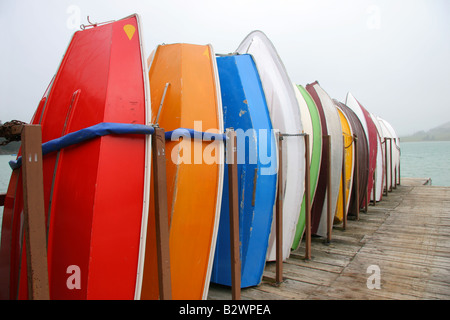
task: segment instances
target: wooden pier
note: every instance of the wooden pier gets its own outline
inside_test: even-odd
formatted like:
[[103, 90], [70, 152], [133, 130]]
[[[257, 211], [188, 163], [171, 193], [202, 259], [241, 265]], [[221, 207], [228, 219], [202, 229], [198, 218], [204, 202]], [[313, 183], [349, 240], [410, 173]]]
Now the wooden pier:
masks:
[[[328, 300], [332, 299], [347, 300], [379, 300], [450, 299], [450, 187], [439, 187], [429, 186], [429, 180], [423, 179], [402, 178], [402, 184], [397, 187], [374, 206], [369, 206], [367, 213], [361, 212], [359, 221], [348, 219], [346, 231], [340, 226], [334, 226], [331, 244], [325, 244], [323, 238], [312, 238], [312, 260], [304, 260], [304, 243], [298, 250], [293, 251], [289, 259], [283, 263], [283, 282], [278, 285], [274, 283], [275, 273], [275, 263], [266, 263], [262, 284], [256, 287], [242, 289], [241, 298], [252, 300]], [[231, 289], [211, 283], [208, 299], [215, 300], [231, 299]]]

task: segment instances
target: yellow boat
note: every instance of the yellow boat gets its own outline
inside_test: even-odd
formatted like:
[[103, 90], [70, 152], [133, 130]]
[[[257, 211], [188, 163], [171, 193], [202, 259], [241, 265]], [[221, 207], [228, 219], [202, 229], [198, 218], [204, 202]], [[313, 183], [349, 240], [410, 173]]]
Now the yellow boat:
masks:
[[[345, 179], [344, 183], [345, 187], [346, 210], [345, 214], [347, 215], [349, 206], [351, 192], [353, 181], [354, 161], [353, 136], [352, 129], [350, 125], [349, 121], [339, 106], [335, 104], [338, 111], [341, 123], [342, 131], [344, 142], [344, 149], [345, 171]], [[343, 210], [343, 192], [342, 181], [341, 183], [336, 208], [334, 220], [334, 224], [342, 223], [344, 215]]]
[[[168, 211], [170, 227], [169, 241], [172, 289], [172, 298], [190, 300], [205, 299], [207, 295], [216, 242], [221, 202], [223, 181], [224, 146], [222, 141], [204, 141], [197, 139], [175, 137], [173, 140], [166, 140], [166, 158]], [[223, 133], [223, 120], [220, 89], [215, 56], [211, 45], [172, 44], [158, 46], [149, 59], [149, 73], [153, 124], [159, 112], [158, 125], [167, 132], [180, 128], [194, 129], [197, 131]], [[142, 299], [159, 299], [153, 191], [151, 193], [141, 293], [136, 295]]]

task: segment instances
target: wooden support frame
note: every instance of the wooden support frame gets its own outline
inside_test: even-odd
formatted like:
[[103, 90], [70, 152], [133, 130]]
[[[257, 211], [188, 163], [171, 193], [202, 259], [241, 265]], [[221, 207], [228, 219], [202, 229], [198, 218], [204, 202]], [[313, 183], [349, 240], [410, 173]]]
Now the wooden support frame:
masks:
[[[27, 252], [28, 286], [28, 297], [33, 300], [50, 300], [49, 290], [47, 252], [43, 186], [42, 149], [42, 134], [40, 125], [23, 125], [21, 134], [22, 144], [22, 167], [24, 207], [24, 227]], [[159, 288], [161, 300], [168, 300], [172, 298], [171, 289], [169, 235], [166, 184], [165, 134], [164, 129], [154, 126], [155, 131], [152, 137], [152, 154], [155, 195], [155, 211], [158, 267]], [[0, 194], [0, 206], [4, 205], [6, 194]]]
[[356, 134], [354, 134], [353, 139], [354, 143], [355, 163], [355, 172], [357, 173], [355, 179], [355, 188], [356, 194], [355, 198], [356, 204], [356, 220], [359, 220], [360, 203], [359, 200], [360, 199], [359, 188], [360, 183], [359, 176], [359, 155], [358, 142], [357, 144], [358, 138]]
[[28, 279], [28, 298], [34, 300], [50, 300], [49, 290], [47, 252], [44, 200], [43, 181], [42, 150], [42, 134], [40, 125], [24, 125], [21, 136], [22, 142], [22, 168], [24, 212], [24, 227], [25, 233]]
[[278, 168], [279, 166], [278, 175], [278, 182], [276, 204], [276, 217], [275, 221], [276, 225], [276, 271], [275, 280], [279, 285], [283, 280], [283, 196], [283, 177], [282, 166], [283, 156], [282, 152], [283, 142], [283, 136], [277, 131], [276, 135], [278, 142]]
[[342, 191], [342, 198], [343, 206], [342, 204], [343, 214], [343, 230], [346, 230], [347, 226], [347, 217], [346, 190], [346, 185], [345, 181], [346, 177], [346, 152], [347, 152], [345, 136], [343, 136], [343, 152], [342, 171], [341, 175]]
[[384, 138], [385, 156], [384, 168], [385, 170], [385, 187], [384, 192], [383, 190], [385, 196], [388, 196], [388, 157], [387, 142], [388, 138]]
[[327, 194], [327, 230], [326, 243], [330, 243], [331, 242], [332, 234], [333, 220], [332, 222], [332, 203], [331, 176], [331, 160], [332, 156], [331, 143], [331, 137], [330, 135], [326, 135], [324, 136], [323, 137], [323, 142], [328, 150], [328, 154], [327, 173], [327, 188], [326, 186]]
[[389, 191], [392, 192], [393, 188], [393, 164], [392, 157], [393, 153], [392, 144], [392, 138], [389, 138], [390, 142], [390, 178], [391, 186]]
[[310, 177], [310, 146], [309, 135], [305, 133], [304, 137], [305, 143], [305, 199], [305, 260], [311, 260], [311, 201], [310, 196], [311, 198]]
[[166, 171], [165, 142], [165, 133], [164, 129], [158, 127], [154, 127], [155, 131], [152, 137], [152, 154], [154, 182], [153, 184], [155, 199], [155, 216], [156, 238], [158, 272], [159, 290], [159, 295], [161, 300], [172, 300], [172, 294], [171, 281], [170, 260], [169, 237], [168, 208], [167, 206]]
[[239, 217], [238, 178], [237, 155], [237, 142], [236, 132], [231, 128], [225, 130], [226, 132], [227, 141], [226, 150], [228, 171], [229, 193], [229, 206], [230, 210], [229, 214], [230, 224], [230, 242], [231, 264], [231, 277], [232, 287], [231, 285], [232, 300], [241, 300], [241, 271], [240, 250], [239, 227]]
[[373, 206], [376, 206], [376, 195], [377, 179], [376, 180], [377, 173], [377, 169], [375, 169], [373, 176], [373, 181], [374, 181], [372, 190], [373, 202]]

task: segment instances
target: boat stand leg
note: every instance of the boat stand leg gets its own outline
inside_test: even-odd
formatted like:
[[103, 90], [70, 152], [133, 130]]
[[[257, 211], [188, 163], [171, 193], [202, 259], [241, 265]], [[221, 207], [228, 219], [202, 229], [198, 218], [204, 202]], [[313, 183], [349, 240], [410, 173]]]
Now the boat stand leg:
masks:
[[358, 143], [358, 139], [357, 135], [354, 135], [353, 139], [354, 143], [355, 161], [355, 170], [356, 174], [355, 179], [355, 188], [356, 194], [355, 198], [356, 206], [356, 218], [357, 222], [359, 220], [360, 202], [360, 196], [359, 192], [360, 186], [360, 182], [359, 177], [360, 179], [359, 172], [359, 156]]
[[331, 191], [332, 193], [331, 186], [331, 136], [329, 135], [325, 135], [323, 141], [325, 144], [325, 148], [328, 148], [328, 155], [329, 153], [327, 168], [327, 189], [326, 187], [327, 193], [327, 230], [326, 243], [330, 243], [331, 241], [332, 227], [333, 223], [332, 218], [332, 199], [331, 201], [332, 196]]
[[34, 300], [49, 300], [48, 264], [47, 259], [47, 250], [44, 199], [43, 182], [42, 149], [41, 125], [24, 125], [22, 133], [22, 168], [23, 184], [24, 218], [28, 279], [28, 298]]
[[384, 165], [385, 173], [385, 187], [384, 192], [386, 193], [383, 195], [388, 196], [388, 157], [387, 140], [389, 138], [384, 138], [385, 156], [385, 161]]
[[157, 252], [158, 275], [159, 285], [159, 294], [161, 300], [172, 300], [170, 261], [169, 238], [169, 227], [168, 216], [166, 182], [166, 168], [165, 145], [165, 134], [164, 129], [155, 126], [155, 131], [152, 137], [152, 154], [154, 183], [155, 207], [156, 244]]
[[279, 164], [278, 179], [278, 187], [276, 207], [276, 275], [275, 279], [276, 283], [281, 283], [283, 280], [283, 242], [282, 244], [283, 236], [283, 201], [282, 197], [283, 193], [283, 186], [282, 179], [283, 181], [282, 163], [283, 157], [282, 153], [283, 137], [278, 133], [278, 158]]
[[239, 238], [239, 209], [238, 186], [237, 150], [236, 149], [236, 132], [232, 129], [226, 129], [227, 140], [227, 144], [226, 148], [227, 152], [227, 158], [229, 190], [229, 201], [230, 235], [231, 273], [232, 287], [231, 285], [232, 296], [232, 300], [241, 300], [241, 270]]
[[346, 230], [347, 226], [347, 212], [346, 206], [347, 208], [346, 199], [346, 149], [346, 140], [344, 135], [343, 138], [343, 152], [342, 171], [341, 176], [342, 176], [341, 180], [342, 186], [342, 198], [343, 206], [342, 204], [343, 216], [343, 230]]
[[311, 260], [311, 204], [310, 177], [310, 146], [309, 135], [306, 133], [304, 137], [305, 141], [305, 169], [306, 167], [305, 174], [305, 260]]

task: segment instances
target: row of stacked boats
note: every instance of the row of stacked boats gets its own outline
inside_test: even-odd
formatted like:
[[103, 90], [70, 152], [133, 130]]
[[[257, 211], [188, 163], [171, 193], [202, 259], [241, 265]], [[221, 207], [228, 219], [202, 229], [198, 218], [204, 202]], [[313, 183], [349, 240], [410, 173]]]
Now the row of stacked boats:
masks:
[[[237, 136], [239, 223], [239, 239], [242, 288], [260, 284], [266, 262], [275, 260], [274, 208], [277, 196], [282, 198], [283, 234], [283, 260], [299, 247], [305, 230], [305, 172], [310, 173], [310, 189], [312, 233], [318, 236], [327, 236], [327, 200], [331, 198], [332, 218], [337, 223], [370, 200], [381, 201], [384, 187], [391, 188], [393, 172], [399, 172], [399, 141], [392, 126], [385, 120], [367, 111], [350, 92], [344, 103], [330, 97], [317, 81], [305, 86], [293, 84], [274, 46], [264, 33], [255, 30], [245, 38], [233, 54], [216, 55], [211, 45], [179, 44], [161, 44], [145, 59], [138, 16], [134, 15], [118, 21], [93, 25], [75, 33], [56, 73], [38, 106], [31, 123], [42, 125], [42, 142], [49, 142], [101, 123], [159, 126], [167, 132], [165, 149], [171, 286], [173, 299], [206, 299], [210, 282], [231, 286], [230, 212], [225, 130], [233, 127]], [[43, 157], [43, 169], [50, 298], [55, 299], [159, 299], [159, 290], [155, 217], [155, 192], [152, 169], [151, 136], [142, 133], [114, 131], [88, 141], [62, 148]], [[28, 299], [26, 240], [24, 232], [22, 179], [19, 168], [13, 170], [5, 202], [0, 253], [0, 299]], [[302, 134], [309, 134], [309, 168], [305, 164], [305, 140]], [[360, 189], [355, 193], [354, 182], [357, 175]], [[343, 199], [343, 184], [347, 197]]]

